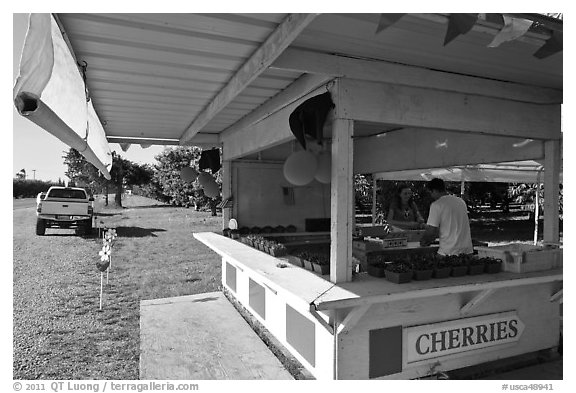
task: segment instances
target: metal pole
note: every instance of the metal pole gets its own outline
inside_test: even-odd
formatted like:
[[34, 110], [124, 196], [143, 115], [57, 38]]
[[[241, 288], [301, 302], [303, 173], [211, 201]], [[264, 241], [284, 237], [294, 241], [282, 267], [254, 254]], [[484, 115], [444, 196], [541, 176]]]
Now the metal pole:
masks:
[[102, 305], [103, 289], [103, 272], [101, 272], [101, 280], [100, 297], [100, 310], [102, 310]]
[[377, 187], [377, 179], [375, 178], [375, 174], [373, 174], [373, 183], [372, 202], [372, 225], [374, 226], [376, 223], [376, 207]]
[[539, 217], [539, 200], [540, 182], [542, 170], [545, 168], [542, 166], [538, 169], [537, 178], [536, 192], [535, 199], [535, 216], [534, 221], [535, 219], [534, 240], [534, 245], [537, 245], [538, 239]]

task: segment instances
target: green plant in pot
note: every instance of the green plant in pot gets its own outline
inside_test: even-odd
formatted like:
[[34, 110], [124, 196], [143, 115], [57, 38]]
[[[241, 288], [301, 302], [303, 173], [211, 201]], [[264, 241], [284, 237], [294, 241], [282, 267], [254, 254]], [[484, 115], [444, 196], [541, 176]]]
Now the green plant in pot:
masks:
[[471, 257], [467, 260], [468, 270], [468, 274], [471, 275], [476, 275], [483, 274], [485, 270], [485, 262], [483, 258]]
[[445, 256], [445, 260], [450, 264], [451, 268], [451, 276], [456, 277], [463, 276], [467, 274], [468, 268], [466, 261], [462, 256], [458, 255]]
[[500, 259], [495, 258], [491, 257], [485, 257], [487, 258], [483, 258], [485, 262], [485, 272], [489, 274], [493, 274], [498, 273], [501, 271], [502, 260]]
[[367, 273], [371, 276], [378, 277], [380, 278], [385, 277], [385, 272], [387, 264], [385, 261], [381, 260], [377, 260], [377, 261], [370, 263], [367, 268]]
[[305, 269], [313, 271], [313, 266], [311, 261], [312, 257], [312, 254], [308, 252], [305, 251], [300, 253], [296, 255], [301, 259], [302, 263], [302, 264]]
[[441, 256], [439, 256], [435, 258], [434, 262], [433, 277], [436, 278], [444, 278], [449, 277], [452, 269], [451, 263], [447, 260]]
[[432, 276], [434, 265], [433, 260], [425, 256], [419, 255], [412, 259], [411, 263], [414, 273], [414, 280], [429, 280]]
[[311, 259], [314, 271], [323, 275], [329, 274], [330, 270], [330, 262], [329, 258], [324, 255], [320, 254], [314, 254]]
[[413, 272], [412, 265], [406, 260], [399, 260], [387, 264], [385, 272], [386, 279], [390, 281], [398, 284], [403, 283], [410, 282], [413, 276]]
[[285, 246], [283, 244], [279, 243], [276, 243], [271, 246], [269, 251], [272, 256], [276, 257], [283, 256], [287, 254], [287, 250]]

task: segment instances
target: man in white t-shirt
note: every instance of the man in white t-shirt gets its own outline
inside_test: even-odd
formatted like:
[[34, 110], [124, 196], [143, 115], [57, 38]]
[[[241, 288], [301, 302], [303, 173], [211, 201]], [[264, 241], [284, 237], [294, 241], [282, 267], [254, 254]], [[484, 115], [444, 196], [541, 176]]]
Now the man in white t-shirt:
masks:
[[453, 195], [449, 195], [446, 191], [443, 180], [436, 178], [428, 182], [427, 187], [434, 201], [431, 205], [425, 232], [422, 237], [420, 242], [421, 246], [426, 246], [433, 242], [438, 236], [439, 239], [439, 246], [438, 253], [442, 255], [448, 255], [471, 254], [473, 250], [466, 204], [462, 199]]

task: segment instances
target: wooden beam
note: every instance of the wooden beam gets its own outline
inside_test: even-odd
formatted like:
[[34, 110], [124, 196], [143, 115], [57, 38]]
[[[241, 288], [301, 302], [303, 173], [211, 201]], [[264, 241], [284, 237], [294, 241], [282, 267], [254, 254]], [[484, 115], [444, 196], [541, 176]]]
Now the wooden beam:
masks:
[[305, 74], [299, 78], [282, 91], [270, 99], [250, 113], [226, 129], [220, 134], [223, 142], [232, 134], [240, 131], [266, 118], [281, 109], [315, 90], [330, 81], [331, 77], [321, 75]]
[[555, 293], [550, 297], [549, 301], [552, 302], [559, 301], [559, 303], [562, 303], [563, 301], [563, 289], [561, 289]]
[[310, 304], [309, 311], [312, 316], [319, 322], [321, 326], [325, 328], [330, 334], [334, 334], [334, 330], [333, 326], [329, 325], [331, 324], [325, 320], [317, 311], [314, 304]]
[[440, 168], [459, 165], [540, 159], [544, 157], [544, 146], [542, 141], [480, 135], [469, 135], [462, 133], [433, 129], [417, 129], [410, 128], [391, 132], [377, 136], [354, 139], [354, 173], [362, 174], [417, 169]]
[[[107, 136], [108, 143], [121, 143], [140, 144], [163, 145], [180, 145], [179, 140], [174, 138], [151, 138], [141, 137]], [[199, 133], [191, 140], [186, 143], [186, 145], [196, 145], [217, 146], [221, 144], [218, 135], [219, 134]]]
[[374, 60], [357, 59], [335, 55], [289, 48], [278, 57], [271, 67], [279, 69], [354, 79], [377, 82], [382, 82], [401, 85], [434, 89], [527, 102], [546, 104], [558, 104], [562, 102], [563, 96], [562, 90], [534, 86], [524, 85], [517, 83], [497, 81], [489, 79], [433, 70], [426, 68]]
[[346, 282], [351, 280], [352, 272], [351, 266], [352, 256], [352, 249], [351, 245], [353, 222], [353, 147], [352, 139], [354, 124], [353, 120], [335, 119], [332, 125], [332, 163], [331, 186], [331, 232], [330, 255], [330, 281], [334, 283]]
[[541, 105], [459, 93], [365, 81], [341, 79], [340, 84], [341, 93], [339, 114], [342, 118], [410, 127], [418, 127], [435, 128], [462, 132], [549, 140], [561, 138], [560, 121], [560, 105]]
[[325, 92], [326, 88], [323, 87], [303, 96], [299, 99], [282, 108], [273, 114], [252, 125], [242, 129], [238, 129], [233, 132], [228, 133], [221, 138], [223, 145], [224, 154], [230, 159], [235, 159], [296, 139], [289, 128], [289, 116], [299, 104], [311, 97]]
[[543, 239], [545, 243], [550, 243], [559, 244], [559, 179], [561, 162], [560, 157], [560, 141], [546, 141], [545, 144], [544, 199], [544, 234]]
[[365, 306], [360, 306], [352, 309], [346, 316], [342, 322], [338, 325], [337, 330], [337, 334], [341, 334], [345, 333], [349, 331], [353, 328], [363, 315], [367, 312], [371, 305], [363, 305]]
[[315, 18], [317, 14], [289, 14], [283, 21], [239, 69], [226, 85], [220, 91], [209, 104], [196, 118], [183, 134], [180, 139], [180, 144], [184, 144], [193, 137], [205, 126], [255, 79], [266, 70], [271, 63], [283, 52], [310, 22]]
[[367, 296], [347, 291], [344, 287], [334, 286], [331, 295], [340, 291], [346, 293], [346, 296], [334, 298], [333, 300], [326, 300], [320, 295], [314, 302], [318, 311], [329, 310], [383, 303], [390, 303], [400, 301], [433, 297], [438, 296], [490, 289], [511, 288], [519, 286], [543, 284], [553, 282], [562, 282], [564, 277], [561, 271], [557, 270], [549, 275], [532, 275], [520, 278], [513, 278], [500, 281], [490, 281], [460, 284], [456, 284], [449, 286], [442, 286], [396, 292], [384, 293]]
[[467, 303], [459, 310], [462, 315], [466, 315], [468, 314], [481, 304], [497, 290], [494, 288], [490, 288], [482, 291]]
[[[228, 198], [233, 197], [232, 188], [232, 162], [223, 157], [222, 168], [222, 200], [226, 200]], [[233, 208], [222, 208], [222, 229], [228, 228], [229, 219], [233, 218]]]

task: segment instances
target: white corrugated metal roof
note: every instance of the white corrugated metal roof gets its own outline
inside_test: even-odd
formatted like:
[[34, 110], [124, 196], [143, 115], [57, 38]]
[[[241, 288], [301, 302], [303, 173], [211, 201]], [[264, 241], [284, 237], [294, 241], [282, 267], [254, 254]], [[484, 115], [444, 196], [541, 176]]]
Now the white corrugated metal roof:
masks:
[[[87, 62], [87, 79], [94, 105], [104, 125], [108, 137], [180, 139], [195, 120], [250, 57], [286, 18], [288, 14], [58, 14], [78, 60]], [[392, 26], [376, 35], [379, 14], [323, 14], [316, 17], [291, 43], [292, 48], [405, 64], [504, 81], [562, 89], [562, 53], [540, 60], [531, 56], [549, 37], [531, 32], [521, 40], [503, 44], [497, 48], [486, 48], [499, 29], [480, 23], [469, 33], [443, 47], [443, 42], [448, 20], [443, 14], [408, 14]], [[268, 68], [200, 129], [200, 134], [218, 134], [290, 85], [302, 73]]]

